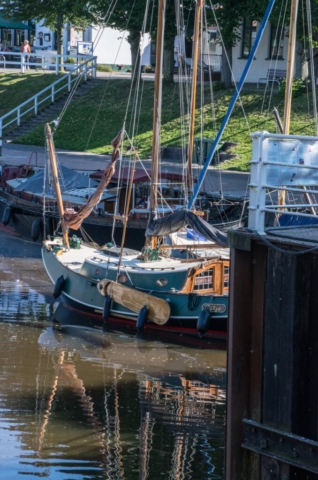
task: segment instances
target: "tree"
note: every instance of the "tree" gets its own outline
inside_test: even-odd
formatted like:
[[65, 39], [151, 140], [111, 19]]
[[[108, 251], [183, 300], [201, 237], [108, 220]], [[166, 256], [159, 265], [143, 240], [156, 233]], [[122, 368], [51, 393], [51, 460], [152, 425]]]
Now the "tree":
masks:
[[[107, 26], [118, 30], [122, 32], [128, 31], [128, 35], [127, 40], [130, 45], [132, 62], [132, 70], [136, 69], [137, 72], [138, 70], [140, 59], [140, 45], [142, 28], [144, 20], [146, 5], [147, 4], [146, 0], [137, 0], [133, 2], [130, 0], [122, 0], [116, 4], [116, 8], [111, 13]], [[95, 0], [93, 8], [96, 16], [101, 17], [105, 17], [106, 13], [110, 11], [112, 7], [112, 0]], [[152, 15], [148, 15], [148, 19], [146, 21], [145, 32], [149, 32], [151, 27], [149, 18]]]
[[83, 29], [90, 25], [98, 23], [99, 19], [93, 12], [88, 1], [86, 0], [52, 0], [0, 0], [1, 10], [2, 15], [8, 18], [13, 18], [17, 20], [26, 21], [32, 20], [39, 21], [43, 20], [44, 25], [56, 32], [57, 38], [57, 52], [62, 55], [63, 41], [63, 31], [65, 23], [70, 23], [75, 27]]
[[[132, 61], [132, 69], [138, 69], [137, 60], [140, 59], [140, 45], [142, 29], [145, 33], [149, 33], [153, 42], [156, 42], [158, 9], [158, 1], [149, 2], [147, 19], [145, 13], [147, 6], [147, 0], [136, 0], [133, 2], [130, 0], [120, 0], [111, 15], [110, 20], [107, 26], [123, 31], [128, 31], [129, 33], [127, 40], [130, 44]], [[174, 40], [177, 33], [175, 11], [174, 3], [167, 1], [165, 24], [164, 65], [164, 74], [166, 78], [170, 78], [173, 74], [174, 62]], [[95, 6], [100, 16], [108, 12], [111, 7], [111, 0], [95, 0]], [[189, 3], [192, 0], [185, 0]]]

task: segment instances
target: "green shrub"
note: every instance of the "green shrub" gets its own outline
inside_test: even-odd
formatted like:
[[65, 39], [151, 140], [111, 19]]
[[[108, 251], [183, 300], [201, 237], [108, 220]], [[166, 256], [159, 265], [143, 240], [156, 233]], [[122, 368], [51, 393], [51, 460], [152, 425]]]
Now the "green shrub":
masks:
[[66, 58], [64, 63], [73, 64], [75, 63], [75, 59], [71, 57], [68, 57]]
[[99, 64], [97, 66], [97, 71], [104, 72], [112, 72], [113, 70], [109, 65], [105, 65]]
[[[296, 98], [304, 94], [306, 94], [309, 81], [308, 79], [294, 78], [292, 84], [292, 94], [293, 98]], [[286, 79], [282, 79], [281, 83], [280, 90], [279, 89], [280, 96], [284, 98], [286, 85]]]
[[152, 65], [148, 64], [149, 65], [145, 65], [143, 68], [143, 71], [146, 73], [151, 73], [152, 71]]

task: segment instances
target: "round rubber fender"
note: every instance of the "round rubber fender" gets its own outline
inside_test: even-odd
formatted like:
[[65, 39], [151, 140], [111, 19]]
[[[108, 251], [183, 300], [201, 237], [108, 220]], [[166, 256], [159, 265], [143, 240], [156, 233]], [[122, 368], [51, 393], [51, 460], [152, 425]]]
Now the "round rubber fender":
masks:
[[55, 284], [53, 294], [54, 298], [58, 298], [61, 294], [63, 290], [65, 284], [65, 280], [62, 274], [56, 281]]
[[2, 222], [5, 226], [9, 224], [11, 216], [11, 209], [8, 205], [3, 212]]
[[112, 301], [110, 296], [106, 296], [104, 304], [103, 312], [102, 317], [104, 322], [106, 322], [108, 319], [110, 315], [111, 303]]
[[34, 220], [31, 227], [31, 237], [33, 241], [37, 241], [40, 235], [41, 225], [41, 224], [40, 220]]
[[208, 309], [205, 309], [201, 311], [198, 317], [197, 324], [197, 329], [199, 333], [200, 337], [201, 336], [207, 332], [209, 328], [210, 318], [210, 313]]
[[137, 322], [136, 326], [138, 331], [142, 330], [147, 320], [148, 315], [148, 311], [147, 306], [145, 306], [141, 308], [138, 314]]

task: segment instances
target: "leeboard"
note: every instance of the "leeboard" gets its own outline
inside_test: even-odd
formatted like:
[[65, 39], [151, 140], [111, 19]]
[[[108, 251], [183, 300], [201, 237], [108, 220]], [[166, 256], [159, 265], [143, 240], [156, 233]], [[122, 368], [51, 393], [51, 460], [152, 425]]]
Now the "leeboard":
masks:
[[170, 316], [170, 306], [168, 302], [163, 299], [154, 296], [112, 281], [103, 280], [98, 283], [98, 289], [101, 294], [105, 296], [109, 296], [113, 301], [127, 308], [135, 313], [138, 313], [142, 307], [146, 306], [148, 310], [147, 320], [160, 325], [166, 324]]

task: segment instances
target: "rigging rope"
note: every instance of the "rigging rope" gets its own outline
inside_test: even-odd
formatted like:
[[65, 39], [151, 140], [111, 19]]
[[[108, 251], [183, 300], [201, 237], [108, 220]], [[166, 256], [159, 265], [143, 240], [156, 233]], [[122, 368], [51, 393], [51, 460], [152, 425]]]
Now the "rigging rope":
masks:
[[318, 135], [318, 125], [316, 97], [316, 86], [314, 68], [313, 44], [312, 24], [311, 17], [311, 7], [310, 0], [306, 0], [308, 29], [309, 42], [310, 64], [311, 81], [312, 89], [313, 112], [314, 116], [316, 132], [316, 135]]

